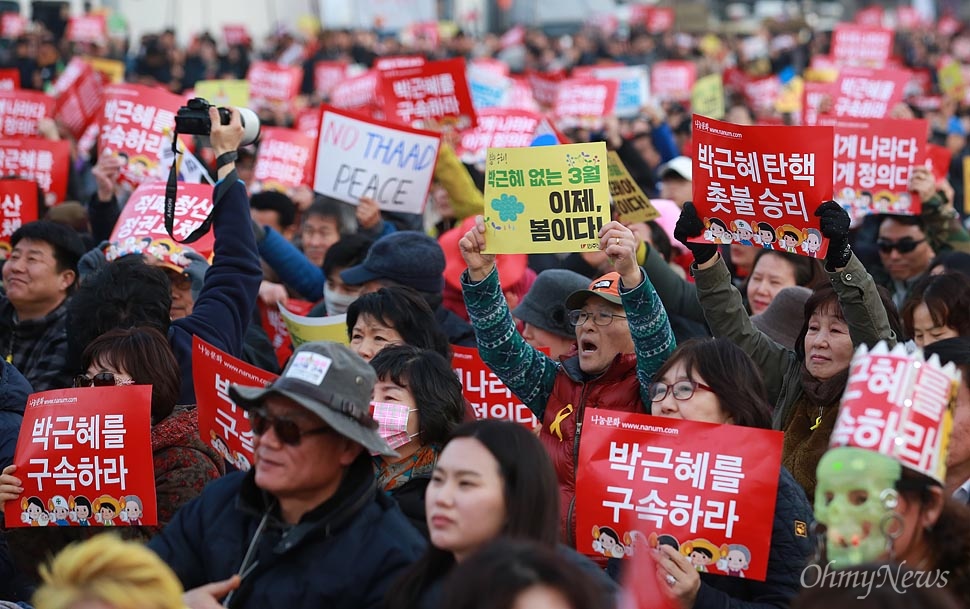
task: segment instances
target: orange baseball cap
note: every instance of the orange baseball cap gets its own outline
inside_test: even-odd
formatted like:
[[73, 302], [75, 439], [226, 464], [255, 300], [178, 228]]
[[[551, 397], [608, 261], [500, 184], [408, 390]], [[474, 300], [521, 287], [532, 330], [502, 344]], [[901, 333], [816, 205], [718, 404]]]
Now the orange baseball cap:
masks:
[[567, 298], [566, 303], [567, 309], [580, 309], [590, 296], [598, 296], [613, 304], [623, 304], [619, 292], [620, 276], [618, 272], [610, 272], [596, 279], [589, 285], [588, 289], [580, 290], [574, 292]]

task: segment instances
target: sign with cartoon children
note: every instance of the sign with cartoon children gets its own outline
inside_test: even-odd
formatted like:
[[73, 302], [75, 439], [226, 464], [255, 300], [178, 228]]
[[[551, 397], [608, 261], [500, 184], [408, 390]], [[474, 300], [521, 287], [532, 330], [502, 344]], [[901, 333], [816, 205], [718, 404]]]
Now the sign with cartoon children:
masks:
[[868, 121], [838, 121], [834, 126], [834, 180], [835, 198], [853, 219], [874, 213], [913, 215], [919, 213], [921, 204], [918, 195], [907, 190], [912, 168], [926, 158], [925, 143], [928, 123], [924, 120], [888, 119]]
[[693, 118], [693, 201], [707, 229], [696, 241], [723, 244], [753, 245], [818, 258], [824, 257], [828, 245], [819, 229], [819, 220], [813, 213], [821, 203], [832, 198], [833, 152], [833, 132], [831, 127], [743, 126], [714, 120], [695, 114]]
[[194, 335], [192, 358], [193, 381], [196, 393], [200, 436], [204, 442], [208, 443], [228, 462], [244, 472], [251, 468], [254, 459], [252, 430], [247, 413], [233, 402], [228, 394], [229, 386], [234, 383], [245, 386], [264, 386], [276, 379], [277, 375], [246, 363], [216, 348]]
[[587, 408], [583, 424], [583, 437], [578, 462], [576, 504], [577, 549], [586, 554], [622, 558], [662, 545], [670, 545], [687, 557], [698, 571], [765, 581], [781, 460], [783, 436], [780, 432], [730, 425], [722, 425]]
[[[166, 258], [181, 254], [181, 247], [173, 241], [166, 231], [164, 223], [165, 182], [149, 182], [141, 185], [133, 192], [118, 218], [110, 238], [111, 245], [105, 256], [111, 259], [132, 253], [145, 253], [152, 246], [157, 258]], [[181, 182], [178, 187], [173, 232], [177, 238], [183, 239], [200, 226], [212, 211], [212, 187], [206, 184], [194, 184]], [[211, 231], [192, 244], [192, 249], [207, 261], [213, 253], [214, 235]], [[178, 259], [169, 261], [179, 263]]]
[[19, 501], [6, 501], [4, 518], [6, 527], [71, 526], [136, 526], [157, 524], [156, 499], [150, 428], [151, 385], [128, 385], [55, 390], [33, 394], [28, 398], [14, 459], [24, 490]]
[[488, 367], [482, 360], [477, 349], [470, 347], [452, 346], [452, 367], [461, 382], [464, 396], [472, 406], [477, 418], [506, 420], [521, 424], [534, 430], [540, 423], [530, 409], [522, 403]]
[[599, 249], [598, 231], [610, 218], [610, 197], [606, 147], [604, 142], [524, 148], [489, 148], [486, 159], [485, 216], [485, 244], [487, 253], [540, 253], [579, 252]]

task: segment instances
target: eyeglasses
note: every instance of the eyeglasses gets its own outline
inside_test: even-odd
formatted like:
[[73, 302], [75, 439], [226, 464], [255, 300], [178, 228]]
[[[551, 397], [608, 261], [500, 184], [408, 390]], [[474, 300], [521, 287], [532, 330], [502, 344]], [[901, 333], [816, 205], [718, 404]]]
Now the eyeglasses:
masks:
[[169, 269], [166, 272], [170, 280], [171, 286], [176, 289], [183, 290], [190, 289], [192, 285], [192, 279], [184, 273], [179, 273]]
[[683, 401], [690, 399], [698, 388], [713, 393], [713, 390], [707, 385], [687, 379], [679, 379], [669, 385], [662, 382], [656, 382], [651, 385], [649, 390], [649, 394], [651, 402], [659, 402], [665, 399], [668, 393], [672, 392], [673, 396], [676, 400]]
[[109, 372], [95, 374], [93, 378], [83, 374], [75, 376], [73, 383], [74, 388], [92, 387], [119, 386], [130, 385], [135, 383], [134, 379], [117, 376]]
[[908, 237], [898, 240], [900, 241], [878, 240], [876, 245], [883, 254], [889, 254], [895, 249], [901, 254], [906, 254], [915, 250], [917, 246], [926, 241], [926, 239], [914, 240]]
[[628, 319], [624, 316], [615, 314], [611, 314], [604, 311], [600, 311], [595, 313], [591, 313], [581, 310], [571, 310], [568, 314], [568, 321], [574, 326], [581, 326], [585, 324], [588, 319], [593, 319], [596, 326], [607, 326], [611, 324], [614, 318], [623, 319]]
[[250, 421], [254, 435], [264, 435], [272, 427], [278, 439], [285, 444], [295, 446], [299, 445], [303, 437], [308, 435], [323, 434], [334, 432], [333, 428], [326, 426], [308, 430], [301, 430], [297, 422], [285, 417], [276, 417], [269, 415], [265, 410], [255, 409], [250, 412]]

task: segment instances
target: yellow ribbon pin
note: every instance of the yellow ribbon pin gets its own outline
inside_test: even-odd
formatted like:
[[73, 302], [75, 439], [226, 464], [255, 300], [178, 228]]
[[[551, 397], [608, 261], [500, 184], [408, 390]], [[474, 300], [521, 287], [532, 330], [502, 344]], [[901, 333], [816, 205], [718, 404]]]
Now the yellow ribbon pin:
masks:
[[558, 437], [560, 441], [563, 441], [563, 437], [561, 427], [561, 423], [570, 415], [574, 412], [574, 408], [572, 404], [567, 404], [564, 408], [560, 409], [552, 423], [549, 425], [550, 432]]

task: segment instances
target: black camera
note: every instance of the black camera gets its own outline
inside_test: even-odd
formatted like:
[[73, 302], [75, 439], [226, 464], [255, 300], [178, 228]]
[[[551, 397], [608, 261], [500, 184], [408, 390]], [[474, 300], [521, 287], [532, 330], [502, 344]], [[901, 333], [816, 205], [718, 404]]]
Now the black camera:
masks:
[[[179, 109], [175, 117], [176, 128], [179, 133], [206, 136], [210, 135], [212, 126], [209, 113], [209, 109], [214, 106], [202, 98], [193, 98]], [[255, 142], [258, 138], [260, 130], [260, 122], [258, 116], [251, 110], [247, 108], [237, 108], [240, 114], [241, 123], [244, 129], [244, 134], [241, 146], [249, 145]], [[231, 109], [223, 107], [217, 107], [221, 125], [228, 125], [231, 119]]]

